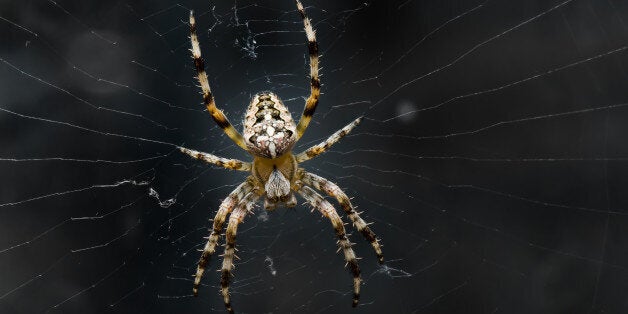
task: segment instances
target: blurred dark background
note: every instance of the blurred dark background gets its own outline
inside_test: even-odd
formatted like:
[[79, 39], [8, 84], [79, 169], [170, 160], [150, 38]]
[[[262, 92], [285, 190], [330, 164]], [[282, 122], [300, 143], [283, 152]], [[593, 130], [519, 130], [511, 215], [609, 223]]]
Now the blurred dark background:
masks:
[[[367, 116], [363, 124], [328, 153], [302, 166], [343, 186], [383, 242], [386, 266], [378, 266], [370, 247], [358, 232], [352, 234], [364, 278], [360, 307], [351, 310], [351, 278], [336, 247], [332, 226], [306, 205], [266, 213], [261, 207], [240, 226], [232, 301], [237, 313], [627, 313], [628, 309], [628, 153], [625, 134], [628, 130], [628, 2], [615, 0], [519, 1], [404, 0], [400, 1], [305, 1], [322, 51], [323, 94], [315, 119], [295, 150], [301, 150], [321, 140], [359, 115]], [[217, 103], [240, 129], [242, 115], [254, 93], [268, 89], [280, 94], [297, 119], [309, 90], [307, 50], [301, 21], [292, 1], [0, 1], [0, 313], [194, 313], [225, 312], [218, 290], [220, 257], [213, 257], [198, 298], [191, 297], [192, 275], [218, 204], [247, 174], [214, 168], [176, 152], [176, 144], [225, 156], [250, 159], [217, 128], [202, 106], [190, 56], [187, 20], [189, 9], [195, 9], [203, 54]]]

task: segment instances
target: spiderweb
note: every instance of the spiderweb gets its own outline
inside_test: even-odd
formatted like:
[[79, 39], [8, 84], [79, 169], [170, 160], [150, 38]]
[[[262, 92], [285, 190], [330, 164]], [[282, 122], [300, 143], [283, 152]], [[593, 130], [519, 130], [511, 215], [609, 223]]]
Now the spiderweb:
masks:
[[[352, 234], [364, 281], [360, 306], [354, 312], [428, 313], [435, 312], [498, 313], [615, 313], [628, 311], [628, 200], [626, 196], [628, 96], [626, 62], [628, 55], [628, 3], [616, 0], [506, 1], [403, 0], [399, 1], [305, 1], [322, 51], [323, 95], [313, 122], [295, 150], [300, 151], [321, 140], [359, 115], [366, 115], [363, 124], [324, 155], [302, 166], [344, 187], [384, 244], [385, 266], [379, 266], [368, 243], [357, 232]], [[224, 312], [217, 273], [208, 270], [197, 298], [191, 296], [192, 276], [212, 218], [221, 200], [247, 175], [213, 167], [178, 153], [176, 145], [246, 160], [250, 159], [216, 127], [202, 105], [189, 52], [187, 15], [195, 9], [201, 46], [217, 103], [240, 130], [240, 119], [253, 93], [274, 90], [298, 118], [309, 91], [307, 52], [302, 23], [291, 1], [192, 2], [140, 1], [127, 2], [50, 0], [3, 3], [0, 15], [0, 167], [0, 313], [64, 312], [183, 313]], [[350, 312], [351, 276], [343, 266], [330, 224], [301, 203], [298, 207], [267, 212], [258, 207], [240, 228], [232, 300], [237, 312]], [[220, 256], [213, 256], [209, 270], [220, 268]]]

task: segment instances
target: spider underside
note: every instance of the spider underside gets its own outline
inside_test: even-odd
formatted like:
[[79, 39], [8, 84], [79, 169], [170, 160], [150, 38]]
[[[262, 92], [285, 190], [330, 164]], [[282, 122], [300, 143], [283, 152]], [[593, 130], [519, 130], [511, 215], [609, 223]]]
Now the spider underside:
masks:
[[296, 155], [292, 154], [292, 148], [305, 131], [315, 111], [320, 93], [320, 82], [318, 74], [318, 46], [313, 29], [300, 1], [296, 0], [297, 9], [302, 18], [308, 42], [310, 65], [311, 91], [300, 119], [296, 125], [287, 108], [275, 94], [268, 92], [259, 93], [253, 97], [245, 115], [243, 135], [234, 129], [221, 110], [216, 107], [208, 82], [197, 36], [194, 15], [190, 12], [191, 49], [198, 80], [202, 90], [204, 103], [213, 119], [234, 142], [255, 157], [252, 162], [223, 158], [210, 154], [180, 147], [180, 151], [194, 158], [228, 169], [251, 172], [249, 176], [223, 200], [215, 216], [212, 229], [199, 261], [194, 281], [193, 292], [196, 297], [200, 282], [210, 257], [215, 251], [224, 223], [229, 217], [225, 235], [226, 240], [221, 273], [221, 291], [227, 311], [234, 313], [230, 300], [229, 285], [233, 263], [237, 228], [259, 199], [263, 196], [265, 209], [271, 210], [279, 206], [295, 207], [297, 203], [295, 193], [299, 195], [331, 221], [338, 239], [339, 250], [343, 251], [344, 257], [353, 275], [353, 307], [358, 304], [361, 280], [360, 271], [355, 254], [347, 237], [342, 219], [333, 206], [318, 192], [322, 192], [336, 199], [357, 230], [371, 243], [380, 263], [384, 262], [381, 247], [378, 240], [367, 224], [354, 209], [348, 196], [333, 182], [300, 168], [299, 164], [320, 155], [346, 135], [359, 124], [362, 118], [358, 118], [333, 134], [326, 140]]

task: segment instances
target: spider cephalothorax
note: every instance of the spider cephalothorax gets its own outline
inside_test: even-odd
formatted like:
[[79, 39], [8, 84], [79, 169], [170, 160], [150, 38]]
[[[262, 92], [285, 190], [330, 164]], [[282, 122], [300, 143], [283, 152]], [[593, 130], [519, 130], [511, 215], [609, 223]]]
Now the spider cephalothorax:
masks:
[[182, 152], [198, 159], [229, 169], [251, 172], [250, 176], [232, 192], [221, 204], [214, 219], [210, 235], [199, 260], [193, 288], [194, 295], [197, 295], [199, 285], [206, 266], [218, 243], [223, 225], [229, 216], [228, 224], [225, 235], [226, 241], [221, 274], [221, 290], [227, 310], [233, 313], [230, 300], [229, 285], [235, 250], [235, 238], [238, 226], [252, 209], [257, 200], [263, 196], [265, 209], [271, 210], [278, 206], [294, 207], [297, 203], [295, 194], [298, 194], [330, 221], [335, 230], [338, 244], [353, 275], [353, 307], [358, 303], [361, 279], [356, 257], [346, 234], [343, 221], [330, 203], [315, 190], [323, 192], [336, 199], [357, 230], [371, 243], [380, 263], [384, 262], [381, 247], [375, 235], [355, 210], [348, 196], [334, 183], [300, 168], [299, 164], [320, 155], [346, 135], [361, 122], [360, 117], [330, 136], [327, 140], [296, 155], [292, 154], [292, 148], [305, 131], [317, 106], [320, 93], [320, 81], [318, 75], [318, 47], [313, 29], [301, 3], [297, 0], [297, 8], [303, 20], [309, 47], [311, 91], [299, 122], [296, 125], [289, 111], [275, 94], [268, 92], [259, 93], [254, 96], [246, 112], [242, 135], [231, 125], [224, 114], [216, 106], [209, 85], [198, 41], [194, 16], [190, 12], [190, 20], [192, 52], [199, 82], [203, 92], [203, 100], [213, 119], [236, 144], [253, 155], [253, 162], [248, 162], [225, 158], [180, 147]]

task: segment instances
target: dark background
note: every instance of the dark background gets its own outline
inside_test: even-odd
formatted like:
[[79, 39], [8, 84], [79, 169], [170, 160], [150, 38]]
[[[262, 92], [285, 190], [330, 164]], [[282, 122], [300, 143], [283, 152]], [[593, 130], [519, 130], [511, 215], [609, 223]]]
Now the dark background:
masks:
[[[240, 228], [232, 299], [236, 312], [247, 313], [628, 313], [628, 147], [625, 134], [628, 130], [628, 2], [616, 0], [518, 1], [405, 0], [401, 1], [304, 1], [322, 47], [323, 95], [314, 120], [296, 151], [321, 140], [359, 115], [366, 115], [365, 123], [326, 154], [302, 166], [337, 183], [349, 193], [384, 244], [385, 266], [379, 267], [370, 247], [357, 232], [352, 235], [364, 279], [360, 307], [351, 310], [351, 279], [336, 248], [332, 227], [306, 205], [266, 213], [259, 206]], [[196, 11], [201, 46], [217, 103], [238, 126], [251, 96], [262, 89], [276, 91], [298, 118], [309, 89], [307, 50], [302, 25], [292, 1], [69, 1], [3, 1], [0, 9], [0, 313], [62, 312], [67, 313], [192, 313], [225, 312], [218, 290], [220, 257], [213, 258], [197, 299], [191, 296], [192, 278], [208, 226], [221, 200], [247, 175], [202, 164], [175, 151], [174, 145], [250, 160], [219, 130], [203, 109], [189, 53], [187, 18], [190, 8]]]

